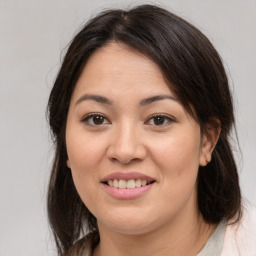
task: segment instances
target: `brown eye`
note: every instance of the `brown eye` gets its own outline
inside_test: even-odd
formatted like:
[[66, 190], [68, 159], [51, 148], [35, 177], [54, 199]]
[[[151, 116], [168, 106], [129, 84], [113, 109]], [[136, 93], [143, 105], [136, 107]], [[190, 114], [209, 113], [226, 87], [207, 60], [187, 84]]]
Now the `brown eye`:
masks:
[[151, 125], [160, 126], [164, 126], [172, 122], [174, 120], [169, 117], [165, 115], [156, 115], [152, 117], [147, 121], [147, 124]]
[[104, 120], [105, 118], [101, 116], [97, 115], [98, 116], [94, 116], [92, 119], [94, 124], [99, 125], [103, 124], [104, 122]]
[[87, 116], [81, 121], [86, 123], [88, 124], [94, 126], [92, 125], [97, 126], [107, 124], [110, 122], [103, 116], [98, 114], [91, 114]]
[[154, 117], [153, 120], [154, 124], [157, 125], [163, 125], [166, 119], [165, 117], [161, 116], [156, 116], [158, 117]]

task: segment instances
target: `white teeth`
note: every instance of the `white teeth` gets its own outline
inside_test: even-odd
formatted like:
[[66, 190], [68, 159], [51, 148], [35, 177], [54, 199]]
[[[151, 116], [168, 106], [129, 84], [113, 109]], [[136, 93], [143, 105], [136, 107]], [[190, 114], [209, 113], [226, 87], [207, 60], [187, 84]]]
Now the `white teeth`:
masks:
[[113, 187], [113, 182], [114, 181], [110, 180], [107, 182], [109, 186]]
[[113, 187], [118, 188], [119, 187], [119, 183], [118, 180], [115, 179], [113, 182]]
[[146, 186], [147, 185], [147, 181], [146, 180], [142, 180], [141, 183], [142, 186]]
[[111, 187], [119, 188], [124, 189], [130, 189], [137, 188], [142, 186], [146, 186], [147, 185], [147, 181], [146, 180], [136, 179], [138, 180], [131, 179], [127, 181], [125, 180], [119, 179], [121, 180], [114, 179], [116, 180], [111, 180], [107, 181], [108, 185]]
[[126, 186], [128, 188], [135, 188], [135, 180], [133, 179], [129, 180], [128, 179]]
[[119, 182], [119, 188], [121, 188], [125, 189], [127, 186], [127, 182], [124, 180], [120, 179]]
[[141, 180], [139, 178], [137, 181], [136, 179], [135, 186], [137, 187], [141, 187]]

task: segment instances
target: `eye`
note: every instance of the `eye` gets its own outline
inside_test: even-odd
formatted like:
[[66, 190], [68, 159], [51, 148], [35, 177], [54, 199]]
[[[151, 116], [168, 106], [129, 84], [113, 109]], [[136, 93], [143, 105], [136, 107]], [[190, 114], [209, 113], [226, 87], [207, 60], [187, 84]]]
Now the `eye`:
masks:
[[152, 116], [146, 123], [150, 125], [161, 126], [163, 126], [169, 124], [169, 123], [174, 121], [173, 119], [165, 115], [154, 115], [156, 116]]
[[94, 113], [96, 114], [90, 114], [86, 116], [82, 119], [82, 122], [86, 123], [86, 124], [94, 126], [98, 126], [107, 124], [111, 123], [107, 120], [107, 118], [100, 114]]

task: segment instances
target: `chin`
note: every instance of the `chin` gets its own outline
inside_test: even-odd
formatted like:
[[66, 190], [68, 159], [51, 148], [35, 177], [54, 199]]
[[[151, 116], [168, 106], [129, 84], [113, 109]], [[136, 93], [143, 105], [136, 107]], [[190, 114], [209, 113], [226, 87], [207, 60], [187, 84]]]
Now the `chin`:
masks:
[[[113, 223], [109, 224], [107, 225], [109, 226], [103, 225], [113, 232], [125, 235], [141, 235], [149, 232], [153, 230], [148, 223], [146, 225], [142, 223], [138, 224], [138, 223]], [[99, 230], [101, 227], [101, 225], [99, 225]]]
[[159, 225], [158, 221], [155, 219], [148, 218], [153, 215], [151, 214], [147, 215], [147, 217], [143, 214], [139, 214], [135, 212], [131, 213], [133, 214], [127, 214], [129, 213], [123, 214], [110, 214], [109, 218], [105, 215], [103, 220], [101, 222], [98, 218], [98, 223], [99, 229], [104, 228], [108, 228], [107, 229], [121, 234], [132, 235], [139, 235], [147, 233], [153, 230]]

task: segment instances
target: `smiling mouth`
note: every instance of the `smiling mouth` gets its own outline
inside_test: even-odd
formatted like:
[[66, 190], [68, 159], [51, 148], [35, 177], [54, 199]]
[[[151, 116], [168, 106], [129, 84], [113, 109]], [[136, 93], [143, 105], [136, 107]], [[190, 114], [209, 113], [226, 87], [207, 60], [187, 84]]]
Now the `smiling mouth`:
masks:
[[155, 181], [154, 180], [150, 181], [145, 180], [141, 179], [131, 179], [127, 180], [119, 179], [115, 179], [113, 180], [109, 180], [103, 183], [111, 187], [123, 189], [131, 189], [148, 186], [149, 185], [155, 183]]

